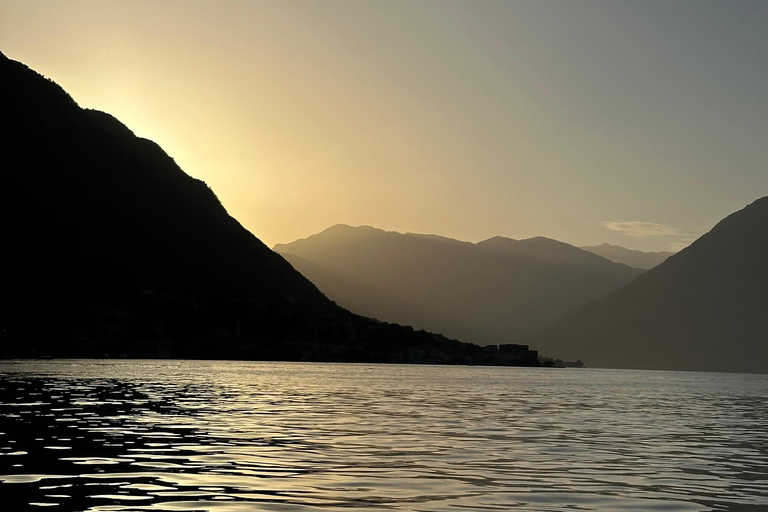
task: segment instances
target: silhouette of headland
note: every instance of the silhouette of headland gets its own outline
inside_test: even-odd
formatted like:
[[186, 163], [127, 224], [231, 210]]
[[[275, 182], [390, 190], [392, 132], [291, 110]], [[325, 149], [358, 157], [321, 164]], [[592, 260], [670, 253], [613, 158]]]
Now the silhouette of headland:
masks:
[[0, 55], [0, 142], [2, 249], [0, 253], [0, 357], [156, 357], [538, 365], [537, 354], [524, 346], [482, 347], [407, 327], [360, 317], [336, 305], [288, 263], [230, 217], [206, 184], [185, 174], [156, 143], [139, 137], [109, 114], [81, 108], [61, 87], [20, 63]]

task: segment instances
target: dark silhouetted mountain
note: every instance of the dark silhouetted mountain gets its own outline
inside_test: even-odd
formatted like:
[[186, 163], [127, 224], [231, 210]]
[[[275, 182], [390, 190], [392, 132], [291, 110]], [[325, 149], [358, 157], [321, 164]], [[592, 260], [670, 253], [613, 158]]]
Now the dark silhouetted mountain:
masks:
[[646, 252], [628, 249], [623, 247], [605, 243], [597, 246], [585, 246], [581, 248], [615, 262], [624, 264], [634, 268], [645, 269], [651, 269], [664, 261], [675, 253], [666, 251], [656, 252]]
[[529, 341], [547, 353], [555, 353], [564, 358], [575, 356], [582, 358], [588, 366], [715, 371], [768, 372], [768, 197], [764, 197], [726, 218], [688, 247], [609, 296], [587, 304], [531, 337]]
[[403, 234], [366, 227], [338, 225], [308, 238], [274, 247], [281, 254], [331, 298], [341, 305], [369, 316], [440, 332], [450, 336], [490, 344], [515, 342], [563, 314], [595, 298], [609, 294], [639, 275], [642, 271], [621, 265], [567, 244], [546, 238], [519, 240], [497, 237], [475, 244], [432, 235]]
[[138, 137], [109, 114], [80, 108], [59, 86], [0, 53], [0, 157], [2, 244], [0, 251], [0, 356], [84, 356], [125, 354], [129, 356], [224, 357], [370, 361], [535, 363], [535, 353], [510, 348], [490, 353], [486, 349], [406, 327], [368, 320], [338, 307], [280, 257], [230, 217], [206, 184], [185, 174], [157, 144]]

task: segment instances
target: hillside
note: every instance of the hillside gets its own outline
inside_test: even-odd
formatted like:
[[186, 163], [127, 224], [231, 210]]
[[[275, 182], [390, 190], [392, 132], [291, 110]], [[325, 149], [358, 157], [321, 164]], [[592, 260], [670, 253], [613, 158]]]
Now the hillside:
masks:
[[614, 291], [638, 275], [642, 271], [618, 264], [564, 243], [544, 238], [519, 240], [497, 237], [475, 244], [432, 235], [403, 234], [366, 227], [338, 225], [305, 239], [274, 247], [281, 254], [331, 298], [343, 306], [383, 320], [407, 324], [484, 344], [515, 342], [581, 304]]
[[230, 216], [206, 184], [185, 174], [156, 143], [137, 137], [110, 114], [81, 108], [62, 88], [20, 63], [0, 55], [0, 180], [0, 213], [3, 241], [0, 253], [0, 357], [57, 356], [98, 356], [293, 359], [355, 361], [452, 362], [535, 364], [535, 352], [497, 353], [412, 328], [369, 320], [341, 308], [325, 297], [317, 288]]
[[594, 246], [585, 246], [580, 248], [593, 253], [615, 262], [624, 264], [634, 268], [645, 269], [651, 269], [664, 261], [675, 253], [666, 251], [654, 252], [646, 252], [628, 249], [623, 247], [605, 243]]
[[566, 358], [578, 355], [590, 366], [715, 371], [768, 372], [768, 229], [768, 197], [764, 197], [719, 222], [714, 228], [691, 245], [611, 295], [586, 305], [528, 339], [543, 351], [557, 353]]

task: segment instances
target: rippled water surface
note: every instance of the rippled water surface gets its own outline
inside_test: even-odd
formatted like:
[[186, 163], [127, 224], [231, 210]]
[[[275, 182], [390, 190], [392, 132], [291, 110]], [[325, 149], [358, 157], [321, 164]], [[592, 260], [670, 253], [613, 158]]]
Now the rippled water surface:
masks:
[[0, 510], [137, 511], [271, 511], [344, 510], [445, 511], [554, 510], [726, 510], [754, 512], [768, 509], [768, 375], [425, 366], [163, 361], [88, 361], [0, 362]]

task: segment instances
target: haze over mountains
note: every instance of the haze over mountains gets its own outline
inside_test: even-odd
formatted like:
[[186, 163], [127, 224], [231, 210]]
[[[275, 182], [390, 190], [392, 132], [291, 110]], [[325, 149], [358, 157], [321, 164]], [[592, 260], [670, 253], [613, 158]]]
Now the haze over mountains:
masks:
[[341, 305], [369, 316], [405, 324], [484, 344], [513, 343], [527, 336], [578, 306], [616, 290], [642, 272], [564, 243], [542, 237], [522, 240], [497, 237], [475, 244], [432, 235], [389, 232], [367, 226], [355, 227], [337, 225], [313, 236], [274, 248], [330, 297]]
[[634, 268], [645, 269], [651, 269], [664, 261], [669, 257], [676, 253], [667, 251], [655, 252], [645, 252], [626, 248], [610, 244], [605, 243], [594, 246], [583, 246], [582, 249], [593, 253], [615, 262], [624, 264]]
[[633, 368], [678, 369], [708, 371], [768, 372], [768, 197], [764, 197], [727, 217], [691, 245], [614, 293], [583, 306], [527, 340], [545, 352], [555, 352], [567, 358], [577, 355], [593, 366]]
[[3, 239], [0, 260], [0, 357], [45, 355], [60, 356], [94, 356], [113, 355], [164, 357], [294, 359], [352, 361], [439, 362], [536, 364], [535, 353], [524, 350], [493, 351], [433, 334], [359, 317], [333, 304], [309, 281], [230, 217], [206, 184], [185, 174], [157, 144], [137, 136], [109, 114], [80, 108], [62, 88], [0, 52], [0, 178], [0, 215]]

